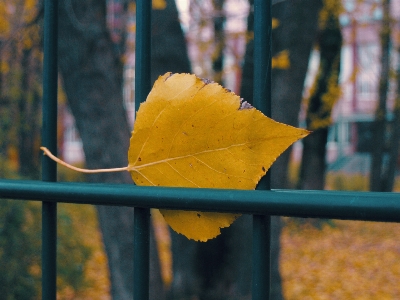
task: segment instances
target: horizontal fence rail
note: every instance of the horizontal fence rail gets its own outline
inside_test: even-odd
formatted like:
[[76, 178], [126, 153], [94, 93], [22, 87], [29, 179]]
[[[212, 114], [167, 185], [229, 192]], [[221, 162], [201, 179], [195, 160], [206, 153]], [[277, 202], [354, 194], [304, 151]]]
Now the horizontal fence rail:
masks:
[[158, 208], [207, 211], [232, 212], [247, 214], [261, 214], [298, 217], [324, 218], [354, 220], [393, 222], [400, 222], [400, 193], [323, 191], [285, 190], [259, 191], [255, 190], [236, 190], [156, 187], [145, 187], [126, 184], [99, 184], [50, 182], [12, 180], [0, 180], [0, 198], [11, 198], [15, 199], [71, 203], [122, 206], [133, 206], [147, 208]]

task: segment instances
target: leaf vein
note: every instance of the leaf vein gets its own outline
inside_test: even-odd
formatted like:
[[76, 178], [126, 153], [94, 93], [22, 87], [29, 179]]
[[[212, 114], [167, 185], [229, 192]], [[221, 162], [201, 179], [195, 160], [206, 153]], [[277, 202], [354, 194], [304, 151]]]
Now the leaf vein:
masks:
[[148, 181], [151, 185], [156, 186], [151, 180], [146, 177], [143, 173], [138, 170], [133, 170], [135, 171]]
[[[148, 141], [150, 137], [150, 135], [149, 133], [139, 152], [135, 160], [133, 161], [137, 161], [143, 151], [144, 148]], [[155, 124], [158, 119], [162, 114], [165, 111], [166, 107], [166, 105], [160, 112], [157, 116], [152, 124], [150, 131], [153, 131], [153, 128]]]
[[225, 173], [218, 170], [210, 166], [202, 160], [198, 159], [200, 158], [195, 157], [193, 157], [201, 163], [203, 164], [211, 170], [217, 173], [222, 174], [227, 176], [231, 176], [233, 177], [247, 179], [252, 181], [252, 179], [247, 177], [242, 176], [238, 176], [230, 173]]
[[254, 151], [250, 149], [247, 145], [250, 144], [254, 144], [261, 143], [264, 141], [259, 141], [257, 142], [248, 142], [231, 145], [227, 147], [213, 149], [200, 151], [195, 153], [185, 155], [163, 159], [139, 165], [129, 165], [128, 167], [128, 171], [142, 169], [151, 166], [163, 163], [167, 163], [171, 161], [188, 158], [190, 157], [194, 157], [198, 155], [220, 151], [224, 151], [234, 147], [246, 146], [249, 150], [255, 153]]
[[201, 187], [198, 185], [194, 182], [187, 178], [183, 175], [175, 168], [168, 162], [165, 163], [167, 164], [179, 175], [183, 178], [197, 187]]
[[[202, 111], [206, 108], [212, 105], [219, 100], [217, 99], [210, 104], [206, 106], [201, 108], [191, 115], [183, 122], [181, 127], [183, 127], [187, 122], [188, 121], [192, 119], [195, 115]], [[172, 149], [174, 145], [175, 140], [178, 135], [180, 131], [179, 129], [174, 136], [172, 141], [171, 144], [167, 157], [170, 157], [170, 154]]]

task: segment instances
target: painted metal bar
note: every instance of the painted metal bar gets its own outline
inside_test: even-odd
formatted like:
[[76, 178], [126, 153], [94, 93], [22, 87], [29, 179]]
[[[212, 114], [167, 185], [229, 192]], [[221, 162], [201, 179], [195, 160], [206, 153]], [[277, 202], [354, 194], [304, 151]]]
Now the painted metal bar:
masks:
[[[54, 153], [57, 153], [57, 85], [58, 81], [57, 64], [57, 49], [58, 23], [57, 19], [58, 7], [58, 0], [44, 0], [44, 54], [43, 77], [43, 106], [42, 110], [43, 114], [42, 125], [42, 144]], [[57, 230], [57, 202], [42, 201], [42, 298], [47, 300], [56, 299], [56, 252]], [[57, 179], [57, 170], [56, 163], [51, 160], [47, 157], [43, 155], [42, 162], [42, 180], [48, 182], [55, 182]]]
[[264, 191], [250, 190], [199, 189], [189, 188], [145, 187], [126, 184], [100, 184], [49, 182], [13, 180], [0, 180], [0, 198], [30, 200], [84, 204], [92, 204], [118, 206], [127, 206], [149, 208], [158, 208], [209, 211], [232, 212], [238, 212], [246, 214], [262, 214], [282, 216], [322, 218], [390, 222], [400, 222], [400, 193], [325, 191], [281, 190]]
[[[136, 39], [135, 62], [135, 107], [137, 112], [141, 102], [145, 101], [151, 87], [150, 77], [151, 71], [150, 59], [151, 55], [151, 1], [145, 0], [136, 0]], [[135, 207], [134, 214], [134, 300], [145, 300], [149, 299], [149, 265], [150, 221], [150, 211], [148, 207], [140, 207]]]
[[271, 252], [270, 248], [271, 242], [270, 238], [271, 226], [271, 215], [261, 215], [255, 214], [253, 217], [253, 255], [252, 259], [253, 263], [252, 272], [252, 300], [270, 299], [270, 252]]
[[[267, 116], [271, 117], [271, 57], [272, 49], [271, 45], [272, 39], [272, 29], [271, 0], [254, 0], [254, 79], [253, 104]], [[253, 235], [252, 296], [252, 300], [265, 300], [270, 299], [270, 263], [271, 215], [262, 214], [253, 214]], [[271, 183], [270, 171], [260, 181], [256, 190], [271, 190], [270, 181]]]

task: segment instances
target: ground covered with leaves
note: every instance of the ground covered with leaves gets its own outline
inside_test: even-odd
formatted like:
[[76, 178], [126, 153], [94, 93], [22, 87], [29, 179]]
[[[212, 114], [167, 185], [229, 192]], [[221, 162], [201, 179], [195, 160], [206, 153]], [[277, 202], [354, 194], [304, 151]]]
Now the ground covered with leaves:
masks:
[[309, 224], [300, 224], [292, 219], [284, 219], [287, 223], [282, 233], [281, 271], [283, 278], [283, 282], [285, 299], [361, 299], [365, 300], [372, 299], [400, 299], [400, 224], [392, 223], [341, 221], [337, 220], [333, 222], [333, 226], [326, 223], [319, 229]]
[[[281, 271], [283, 279], [284, 296], [286, 300], [330, 299], [400, 299], [400, 224], [388, 223], [345, 221], [336, 220], [329, 222], [314, 222], [313, 226], [303, 220], [284, 218], [285, 225], [281, 238], [282, 247], [281, 252]], [[91, 243], [96, 244], [96, 255], [88, 264], [85, 274], [91, 284], [86, 289], [74, 294], [65, 290], [59, 294], [59, 299], [109, 299], [109, 283], [107, 279], [106, 259], [101, 250], [101, 239], [99, 231], [95, 233], [82, 223], [82, 233], [87, 236]], [[85, 206], [85, 218], [94, 221], [90, 215], [95, 216], [95, 211]]]
[[[91, 254], [86, 261], [82, 269], [84, 285], [78, 289], [72, 287], [64, 284], [62, 289], [58, 289], [57, 294], [57, 299], [62, 300], [87, 300], [92, 299], [107, 300], [111, 299], [110, 294], [110, 285], [107, 259], [102, 241], [101, 233], [99, 227], [96, 211], [94, 206], [89, 205], [59, 204], [59, 208], [67, 211], [72, 219], [72, 226], [74, 230], [78, 231], [84, 242], [91, 250]], [[58, 257], [59, 261], [63, 260], [63, 257]]]

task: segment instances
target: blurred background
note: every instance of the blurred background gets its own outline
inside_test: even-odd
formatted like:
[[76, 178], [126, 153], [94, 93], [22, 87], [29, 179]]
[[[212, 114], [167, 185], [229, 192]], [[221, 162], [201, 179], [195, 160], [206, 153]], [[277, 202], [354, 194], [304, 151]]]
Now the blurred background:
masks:
[[[400, 2], [393, 0], [273, 0], [272, 79], [272, 117], [278, 121], [312, 130], [313, 134], [293, 146], [278, 159], [271, 171], [273, 188], [312, 189], [400, 192]], [[127, 164], [127, 151], [135, 117], [135, 0], [59, 0], [59, 68], [58, 157], [71, 164], [91, 168], [121, 167]], [[272, 254], [272, 299], [400, 299], [400, 225], [380, 223], [274, 217], [273, 221]], [[251, 103], [253, 92], [253, 18], [253, 0], [153, 0], [151, 68], [152, 81], [167, 71], [192, 73], [218, 82]], [[0, 179], [40, 179], [40, 166], [43, 41], [43, 4], [41, 0], [0, 0]], [[58, 260], [57, 299], [132, 299], [132, 271], [133, 209], [82, 205], [58, 204]], [[251, 299], [251, 217], [243, 216], [217, 238], [207, 243], [195, 243], [170, 231], [157, 210], [152, 211], [150, 299], [231, 299]], [[39, 299], [41, 294], [40, 242], [40, 203], [2, 200], [0, 205], [0, 288], [3, 299]], [[132, 183], [129, 174], [102, 174], [85, 176], [59, 166], [58, 181]]]

